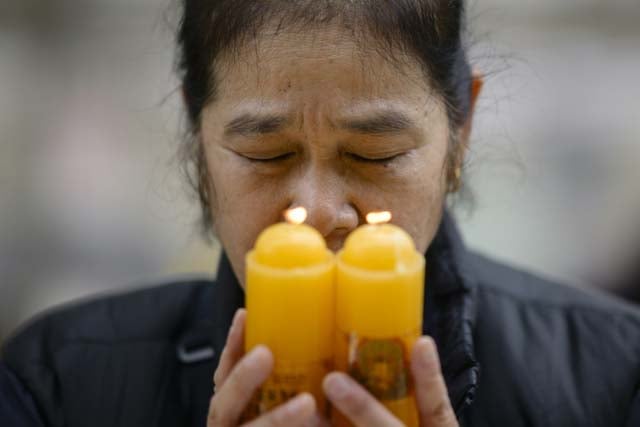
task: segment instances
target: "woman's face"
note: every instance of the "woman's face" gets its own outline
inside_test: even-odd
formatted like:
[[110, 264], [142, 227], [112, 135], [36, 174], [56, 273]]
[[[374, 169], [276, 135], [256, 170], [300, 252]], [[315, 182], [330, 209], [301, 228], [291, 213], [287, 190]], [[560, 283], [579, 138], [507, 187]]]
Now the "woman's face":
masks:
[[442, 100], [428, 86], [417, 62], [408, 59], [402, 63], [392, 63], [375, 53], [375, 49], [364, 49], [337, 28], [305, 33], [260, 37], [256, 42], [245, 46], [233, 60], [221, 61], [217, 68], [218, 92], [215, 100], [203, 110], [200, 136], [204, 145], [210, 180], [208, 187], [215, 230], [240, 281], [244, 287], [244, 257], [264, 228], [281, 220], [285, 209], [302, 206], [308, 210], [307, 223], [315, 227], [325, 238], [330, 249], [338, 251], [349, 233], [363, 223], [367, 212], [385, 210], [391, 211], [394, 223], [402, 227], [414, 238], [418, 250], [424, 252], [433, 238], [441, 218], [446, 189], [446, 164], [449, 136], [448, 121]]

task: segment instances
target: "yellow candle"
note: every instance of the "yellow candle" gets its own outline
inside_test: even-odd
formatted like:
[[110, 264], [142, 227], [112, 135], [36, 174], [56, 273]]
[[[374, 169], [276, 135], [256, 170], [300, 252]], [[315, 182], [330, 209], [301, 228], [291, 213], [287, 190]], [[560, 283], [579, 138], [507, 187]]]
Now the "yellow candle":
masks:
[[245, 338], [245, 350], [249, 351], [258, 344], [265, 344], [274, 353], [275, 363], [272, 374], [255, 396], [243, 420], [249, 420], [303, 391], [310, 392], [315, 398], [320, 410], [326, 412], [327, 408], [321, 385], [322, 379], [333, 368], [334, 304], [334, 256], [327, 248], [323, 237], [312, 227], [302, 224], [279, 223], [265, 229], [258, 238], [255, 247], [246, 255], [246, 296], [247, 318]]
[[[399, 227], [389, 224], [361, 226], [349, 236], [337, 258], [336, 309], [336, 368], [348, 373], [366, 388], [407, 426], [419, 426], [410, 367], [411, 348], [421, 334], [423, 303], [424, 269], [424, 257], [416, 249], [411, 237]], [[339, 414], [334, 414], [334, 422], [338, 425], [351, 425]]]

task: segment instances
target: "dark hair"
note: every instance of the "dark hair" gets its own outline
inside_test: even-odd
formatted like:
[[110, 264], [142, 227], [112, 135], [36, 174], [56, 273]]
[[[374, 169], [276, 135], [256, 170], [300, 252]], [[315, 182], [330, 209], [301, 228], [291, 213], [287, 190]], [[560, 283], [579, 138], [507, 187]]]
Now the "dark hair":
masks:
[[[265, 26], [270, 24], [283, 31], [302, 30], [336, 22], [353, 34], [356, 39], [372, 42], [383, 57], [394, 60], [397, 53], [407, 53], [419, 61], [429, 82], [445, 102], [450, 126], [454, 131], [463, 125], [470, 111], [471, 71], [463, 41], [465, 16], [463, 0], [200, 0], [181, 0], [183, 8], [177, 39], [177, 70], [180, 76], [187, 115], [189, 134], [182, 151], [188, 179], [200, 198], [205, 228], [209, 228], [211, 216], [207, 186], [207, 172], [203, 149], [194, 136], [199, 132], [201, 114], [205, 106], [216, 98], [216, 64], [222, 55], [233, 54], [245, 43], [258, 35]], [[449, 148], [451, 162], [458, 162], [454, 155], [456, 142], [452, 141]]]

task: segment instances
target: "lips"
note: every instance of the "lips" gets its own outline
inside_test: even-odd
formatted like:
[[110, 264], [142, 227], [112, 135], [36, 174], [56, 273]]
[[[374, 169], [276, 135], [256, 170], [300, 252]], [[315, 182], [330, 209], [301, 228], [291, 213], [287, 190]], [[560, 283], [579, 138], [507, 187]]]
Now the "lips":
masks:
[[334, 231], [325, 237], [326, 243], [328, 248], [335, 253], [339, 251], [343, 246], [345, 240], [350, 231], [346, 230], [337, 230], [339, 231]]

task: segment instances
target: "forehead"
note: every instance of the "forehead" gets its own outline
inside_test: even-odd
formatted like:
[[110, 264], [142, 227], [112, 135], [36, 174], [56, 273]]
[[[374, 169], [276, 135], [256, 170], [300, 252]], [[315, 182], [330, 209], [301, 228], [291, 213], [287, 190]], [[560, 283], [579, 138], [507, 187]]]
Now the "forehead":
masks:
[[216, 65], [217, 94], [215, 102], [225, 104], [246, 101], [254, 103], [288, 101], [303, 98], [318, 97], [330, 104], [348, 104], [354, 101], [385, 100], [424, 106], [434, 100], [425, 75], [417, 61], [413, 58], [398, 52], [388, 56], [371, 40], [358, 40], [337, 25], [303, 32], [282, 32], [278, 34], [268, 30], [263, 31], [260, 35], [233, 52], [222, 57]]

